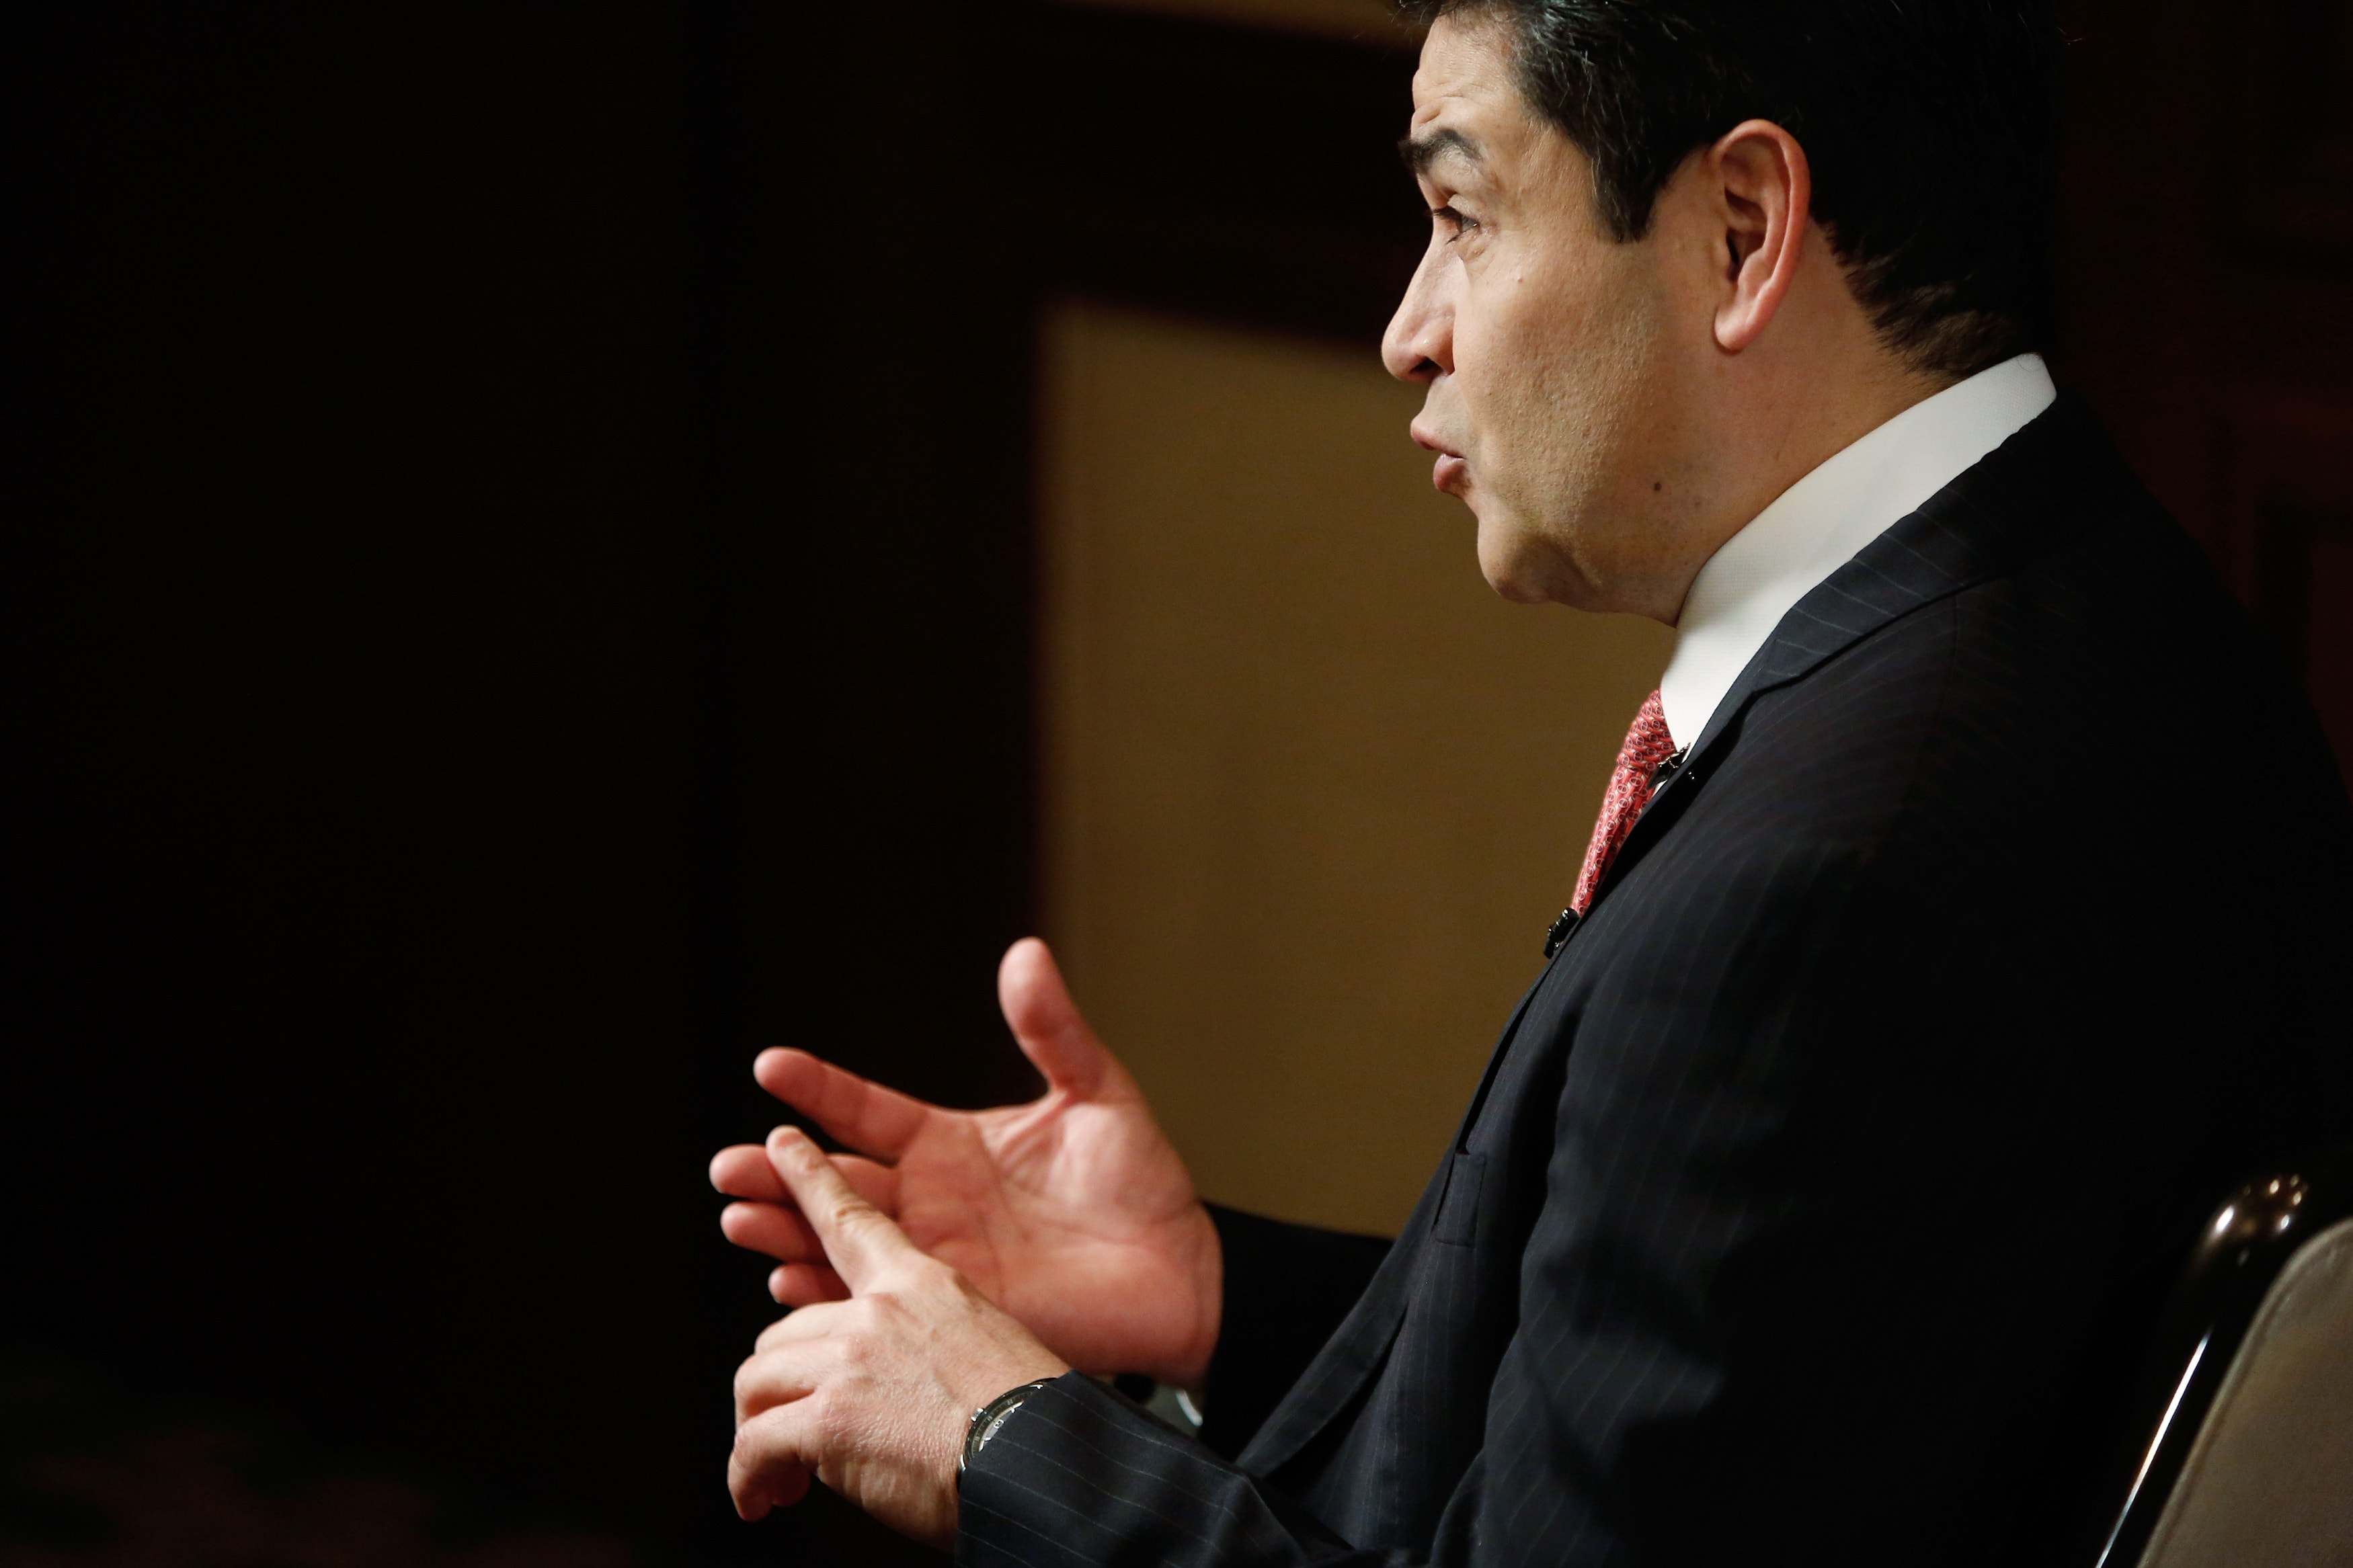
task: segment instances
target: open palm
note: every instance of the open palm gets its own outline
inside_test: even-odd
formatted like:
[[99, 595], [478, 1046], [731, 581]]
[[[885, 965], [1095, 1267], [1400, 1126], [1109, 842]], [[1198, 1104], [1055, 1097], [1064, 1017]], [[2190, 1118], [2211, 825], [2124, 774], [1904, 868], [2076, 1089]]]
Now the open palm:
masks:
[[[1197, 1391], [1217, 1336], [1220, 1286], [1219, 1241], [1179, 1156], [1158, 1127], [1134, 1082], [1097, 1040], [1077, 1011], [1044, 943], [1029, 938], [1010, 948], [999, 970], [1000, 1002], [1018, 1045], [1048, 1079], [1045, 1095], [1027, 1104], [965, 1113], [921, 1102], [796, 1050], [769, 1049], [754, 1064], [757, 1081], [854, 1152], [834, 1157], [852, 1185], [898, 1222], [918, 1247], [956, 1268], [1066, 1362], [1090, 1373], [1138, 1372]], [[713, 1184], [738, 1200], [721, 1217], [729, 1239], [781, 1260], [770, 1282], [776, 1299], [792, 1306], [848, 1296], [760, 1145], [724, 1149], [712, 1162]]]

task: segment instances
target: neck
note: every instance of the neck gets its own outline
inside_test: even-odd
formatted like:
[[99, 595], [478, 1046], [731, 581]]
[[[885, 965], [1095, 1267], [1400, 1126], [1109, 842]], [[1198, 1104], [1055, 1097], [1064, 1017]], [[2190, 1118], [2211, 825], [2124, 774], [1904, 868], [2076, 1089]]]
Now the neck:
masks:
[[1671, 626], [1679, 620], [1693, 581], [1715, 552], [1789, 488], [1831, 458], [1899, 414], [1949, 386], [1956, 378], [1915, 371], [1886, 352], [1873, 338], [1846, 355], [1818, 355], [1748, 366], [1741, 383], [1721, 389], [1733, 395], [1716, 402], [1717, 416], [1704, 424], [1717, 484], [1712, 504], [1694, 518], [1669, 576], [1645, 612]]

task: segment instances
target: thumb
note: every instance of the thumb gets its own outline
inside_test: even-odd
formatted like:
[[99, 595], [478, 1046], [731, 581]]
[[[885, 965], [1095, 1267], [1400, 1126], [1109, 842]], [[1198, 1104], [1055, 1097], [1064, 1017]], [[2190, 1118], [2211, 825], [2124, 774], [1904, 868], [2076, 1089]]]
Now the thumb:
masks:
[[998, 985], [1001, 1010], [1021, 1050], [1044, 1075], [1052, 1089], [1062, 1089], [1081, 1100], [1096, 1099], [1125, 1081], [1124, 1075], [1080, 1015], [1046, 943], [1033, 936], [1013, 943], [1000, 963]]
[[893, 1264], [909, 1257], [922, 1257], [895, 1223], [855, 1190], [815, 1142], [796, 1128], [780, 1127], [771, 1134], [765, 1148], [770, 1163], [825, 1251], [827, 1258], [855, 1295], [869, 1287]]

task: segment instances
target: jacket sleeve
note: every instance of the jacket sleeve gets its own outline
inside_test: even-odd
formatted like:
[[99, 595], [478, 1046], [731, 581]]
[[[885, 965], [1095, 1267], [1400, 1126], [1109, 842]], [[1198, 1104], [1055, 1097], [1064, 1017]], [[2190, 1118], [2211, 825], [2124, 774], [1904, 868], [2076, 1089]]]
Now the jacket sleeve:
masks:
[[1239, 1454], [1354, 1306], [1391, 1247], [1382, 1238], [1275, 1221], [1209, 1205], [1224, 1255], [1220, 1336], [1208, 1374], [1201, 1442], [1229, 1459]]
[[1195, 1568], [1404, 1568], [1406, 1559], [1351, 1550], [1297, 1506], [1196, 1440], [1180, 1435], [1084, 1374], [1071, 1372], [1025, 1402], [961, 1479], [956, 1563], [971, 1568], [1100, 1568], [1112, 1563], [1154, 1563]]
[[1380, 1554], [1353, 1552], [1303, 1510], [1230, 1462], [1295, 1382], [1360, 1296], [1390, 1247], [1386, 1239], [1274, 1221], [1211, 1205], [1223, 1254], [1222, 1327], [1206, 1387], [1206, 1424], [1198, 1440], [1182, 1436], [1096, 1381], [1073, 1372], [1025, 1404], [962, 1479], [958, 1563], [996, 1567], [1121, 1562], [1250, 1565], [1387, 1563]]

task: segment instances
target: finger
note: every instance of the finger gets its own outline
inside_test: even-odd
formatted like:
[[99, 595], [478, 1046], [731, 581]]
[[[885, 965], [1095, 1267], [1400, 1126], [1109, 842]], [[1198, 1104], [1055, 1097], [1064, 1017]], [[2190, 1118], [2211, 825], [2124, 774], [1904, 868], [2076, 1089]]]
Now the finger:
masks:
[[923, 1102], [874, 1083], [798, 1050], [777, 1047], [763, 1051], [754, 1063], [754, 1078], [768, 1092], [810, 1116], [832, 1137], [851, 1148], [885, 1160], [896, 1160], [913, 1139], [933, 1110]]
[[807, 1224], [822, 1244], [828, 1260], [854, 1292], [881, 1279], [892, 1267], [923, 1258], [894, 1222], [852, 1187], [848, 1179], [806, 1134], [786, 1126], [770, 1134], [768, 1154]]
[[725, 1195], [754, 1201], [774, 1203], [786, 1197], [786, 1190], [775, 1173], [762, 1144], [737, 1144], [722, 1150], [712, 1158], [709, 1175], [713, 1188]]
[[728, 1487], [741, 1519], [757, 1521], [776, 1506], [792, 1506], [807, 1496], [817, 1456], [801, 1452], [811, 1424], [796, 1418], [795, 1405], [786, 1405], [767, 1411], [738, 1427], [728, 1468]]
[[[721, 1211], [720, 1224], [723, 1234], [733, 1244], [789, 1263], [823, 1262], [823, 1246], [797, 1211], [761, 1146], [746, 1146], [759, 1160], [781, 1202], [735, 1202]], [[899, 1178], [895, 1170], [853, 1156], [836, 1155], [831, 1158], [859, 1194], [887, 1215], [895, 1217]]]
[[772, 1298], [780, 1304], [796, 1309], [851, 1299], [849, 1289], [832, 1268], [815, 1264], [797, 1263], [782, 1265], [772, 1271], [768, 1280]]
[[823, 1246], [802, 1216], [777, 1205], [736, 1203], [722, 1211], [720, 1222], [723, 1234], [733, 1244], [789, 1264], [824, 1261]]
[[[724, 1149], [713, 1159], [711, 1176], [715, 1189], [727, 1195], [756, 1203], [789, 1205], [791, 1198], [761, 1144], [744, 1144]], [[895, 1168], [858, 1155], [836, 1153], [831, 1157], [857, 1192], [888, 1214], [896, 1215], [899, 1178]]]
[[1035, 937], [1015, 942], [1002, 959], [997, 980], [1001, 1010], [1021, 1050], [1044, 1075], [1050, 1085], [1081, 1099], [1097, 1099], [1124, 1088], [1126, 1077], [1080, 1015], [1046, 943]]
[[733, 1383], [734, 1413], [738, 1426], [772, 1407], [807, 1396], [841, 1368], [839, 1345], [821, 1339], [765, 1347], [739, 1365]]
[[832, 1163], [859, 1194], [894, 1220], [898, 1217], [900, 1175], [897, 1168], [856, 1155], [837, 1153], [830, 1156]]
[[838, 1303], [823, 1303], [798, 1309], [764, 1328], [755, 1342], [755, 1355], [786, 1344], [823, 1339], [857, 1326]]

